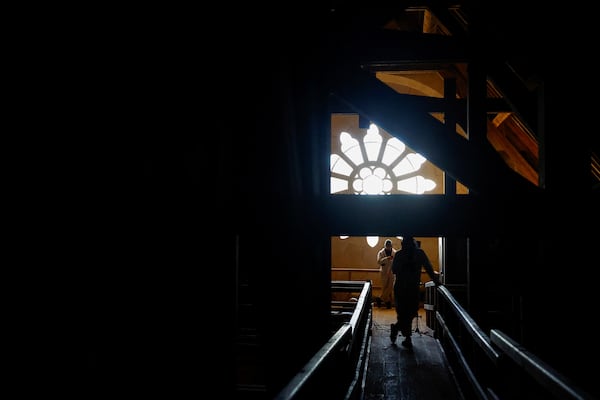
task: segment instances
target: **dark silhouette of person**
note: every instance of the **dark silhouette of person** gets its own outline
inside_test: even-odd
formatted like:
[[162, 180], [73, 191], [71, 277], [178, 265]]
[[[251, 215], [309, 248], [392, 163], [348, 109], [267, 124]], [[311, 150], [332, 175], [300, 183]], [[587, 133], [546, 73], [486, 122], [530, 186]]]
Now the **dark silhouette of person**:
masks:
[[412, 321], [414, 317], [418, 315], [420, 300], [419, 292], [420, 288], [421, 270], [423, 267], [432, 280], [436, 285], [440, 284], [439, 278], [426, 254], [417, 244], [413, 237], [409, 235], [403, 237], [401, 250], [396, 251], [392, 264], [392, 271], [395, 275], [394, 288], [394, 298], [397, 318], [397, 322], [391, 324], [390, 337], [392, 343], [396, 343], [396, 338], [399, 331], [405, 338], [402, 345], [408, 348], [412, 348], [411, 334], [412, 332]]

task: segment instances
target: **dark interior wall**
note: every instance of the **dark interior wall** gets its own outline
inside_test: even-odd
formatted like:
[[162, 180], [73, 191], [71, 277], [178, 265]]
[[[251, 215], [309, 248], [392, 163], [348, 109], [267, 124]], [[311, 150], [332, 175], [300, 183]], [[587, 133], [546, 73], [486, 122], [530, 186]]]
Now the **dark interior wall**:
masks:
[[235, 238], [234, 211], [228, 205], [235, 186], [221, 179], [236, 168], [227, 162], [231, 150], [228, 125], [221, 123], [237, 108], [250, 115], [243, 107], [236, 107], [231, 85], [219, 86], [197, 56], [199, 47], [216, 60], [223, 51], [217, 46], [199, 46], [196, 17], [181, 10], [130, 9], [124, 7], [104, 22], [111, 26], [102, 39], [102, 48], [97, 48], [96, 81], [89, 86], [96, 89], [93, 103], [85, 105], [96, 109], [95, 119], [85, 120], [90, 130], [100, 130], [104, 136], [95, 145], [103, 151], [96, 167], [99, 173], [92, 187], [90, 254], [92, 267], [88, 272], [90, 308], [84, 311], [88, 322], [86, 349], [89, 361], [87, 395], [101, 397], [112, 396], [116, 392], [133, 396], [146, 395], [171, 397], [200, 396], [209, 388], [223, 388], [224, 393], [233, 393], [234, 373], [233, 355]]
[[[539, 261], [537, 271], [531, 271], [533, 290], [528, 290], [524, 298], [524, 331], [526, 336], [523, 341], [526, 347], [573, 381], [582, 386], [590, 393], [600, 395], [594, 374], [581, 360], [585, 359], [595, 363], [600, 355], [600, 346], [597, 340], [590, 340], [594, 330], [592, 320], [594, 314], [600, 304], [597, 293], [593, 288], [595, 284], [595, 259], [593, 255], [600, 239], [596, 234], [579, 236], [563, 233], [557, 236], [540, 234], [541, 239], [530, 246], [530, 251], [538, 253]], [[568, 232], [577, 232], [574, 228]]]
[[242, 203], [253, 198], [253, 204], [241, 218], [241, 237], [251, 243], [243, 253], [240, 268], [250, 270], [258, 297], [260, 313], [260, 328], [264, 353], [267, 363], [267, 389], [274, 396], [331, 336], [329, 320], [330, 288], [330, 242], [323, 225], [327, 217], [320, 208], [320, 200], [324, 195], [328, 159], [320, 149], [327, 148], [326, 111], [325, 101], [327, 94], [302, 55], [278, 58], [277, 70], [264, 75], [265, 90], [257, 91], [249, 104], [254, 101], [261, 102], [252, 121], [258, 121], [254, 131], [245, 132], [253, 137], [252, 153], [246, 154], [248, 164], [244, 166], [245, 181], [236, 200]]
[[[330, 265], [329, 235], [323, 233], [323, 218], [317, 197], [322, 195], [327, 159], [318, 149], [326, 148], [324, 94], [317, 75], [310, 68], [317, 61], [310, 47], [281, 49], [268, 30], [254, 33], [211, 48], [200, 48], [190, 35], [196, 30], [184, 24], [146, 47], [129, 66], [131, 98], [113, 100], [128, 106], [127, 125], [137, 136], [113, 143], [123, 155], [122, 164], [110, 168], [111, 221], [121, 229], [110, 230], [108, 221], [103, 222], [103, 232], [118, 248], [110, 247], [114, 268], [101, 284], [115, 292], [109, 301], [98, 301], [93, 344], [95, 388], [103, 392], [123, 383], [127, 390], [145, 393], [202, 392], [208, 387], [232, 389], [235, 376], [233, 356], [234, 300], [230, 282], [235, 282], [235, 238], [240, 240], [238, 267], [251, 274], [259, 305], [258, 319], [268, 366], [268, 390], [273, 393], [289, 380], [329, 337]], [[211, 73], [191, 52], [204, 51], [219, 64]], [[251, 51], [253, 63], [240, 65], [240, 48]]]
[[471, 315], [485, 332], [489, 332], [491, 328], [499, 329], [522, 344], [526, 336], [523, 331], [523, 307], [524, 299], [530, 296], [536, 298], [542, 295], [542, 290], [538, 285], [538, 276], [536, 271], [543, 270], [539, 253], [539, 239], [535, 238], [523, 239], [530, 243], [526, 246], [519, 245], [519, 235], [504, 234], [499, 236], [491, 234], [483, 236], [474, 236], [469, 239], [469, 259], [468, 264], [470, 293], [469, 310]]

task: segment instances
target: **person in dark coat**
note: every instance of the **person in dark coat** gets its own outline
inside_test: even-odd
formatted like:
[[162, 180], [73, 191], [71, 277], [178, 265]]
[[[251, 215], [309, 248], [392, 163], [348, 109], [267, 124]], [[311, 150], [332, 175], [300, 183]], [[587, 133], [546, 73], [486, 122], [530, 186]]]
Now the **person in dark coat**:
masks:
[[395, 343], [399, 331], [405, 338], [401, 345], [412, 349], [411, 332], [412, 334], [412, 319], [417, 316], [420, 302], [419, 292], [420, 288], [421, 270], [423, 267], [431, 279], [436, 285], [440, 284], [439, 278], [425, 252], [417, 246], [413, 236], [404, 236], [401, 250], [397, 251], [392, 262], [392, 271], [395, 275], [394, 288], [394, 299], [397, 318], [397, 322], [391, 324], [390, 335], [392, 343]]

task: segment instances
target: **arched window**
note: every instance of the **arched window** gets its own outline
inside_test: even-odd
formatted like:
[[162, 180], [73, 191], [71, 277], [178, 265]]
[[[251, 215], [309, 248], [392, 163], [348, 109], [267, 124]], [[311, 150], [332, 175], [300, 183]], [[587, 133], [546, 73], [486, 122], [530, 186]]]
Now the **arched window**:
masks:
[[[332, 124], [332, 150], [330, 161], [330, 194], [341, 194], [378, 195], [439, 193], [442, 186], [443, 172], [432, 164], [427, 162], [426, 158], [410, 149], [399, 139], [382, 130], [372, 122], [366, 131], [355, 126], [347, 120], [348, 115], [338, 115], [341, 120], [336, 125], [334, 114]], [[336, 132], [338, 124], [341, 129]], [[353, 116], [358, 122], [358, 116]]]

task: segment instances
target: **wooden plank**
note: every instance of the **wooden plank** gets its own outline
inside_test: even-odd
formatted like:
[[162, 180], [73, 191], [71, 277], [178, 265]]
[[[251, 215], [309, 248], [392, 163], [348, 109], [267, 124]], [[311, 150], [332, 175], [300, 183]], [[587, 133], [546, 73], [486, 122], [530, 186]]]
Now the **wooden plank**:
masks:
[[[439, 343], [433, 336], [433, 331], [429, 330], [422, 320], [420, 326], [421, 334], [413, 333], [413, 349], [409, 350], [399, 344], [395, 345], [391, 343], [389, 336], [390, 324], [395, 321], [396, 314], [394, 309], [374, 308], [371, 346], [368, 373], [366, 378], [364, 400], [376, 400], [425, 399], [432, 400], [445, 399], [449, 400], [461, 398], [460, 393], [456, 387], [443, 352]], [[420, 309], [420, 315], [424, 316], [424, 310]], [[400, 335], [398, 342], [403, 339]]]

